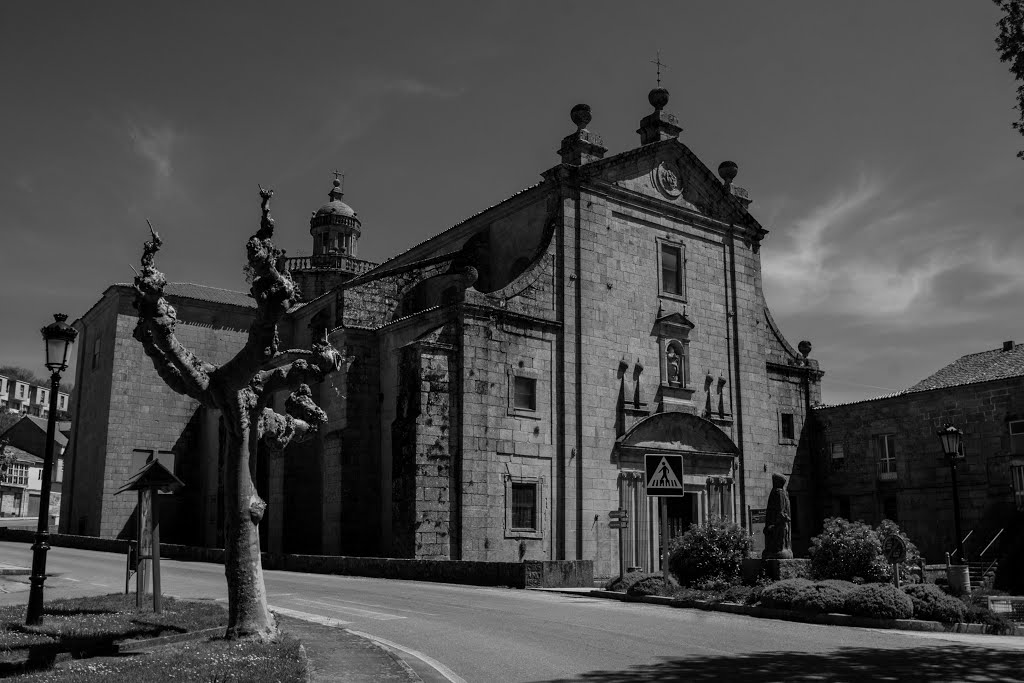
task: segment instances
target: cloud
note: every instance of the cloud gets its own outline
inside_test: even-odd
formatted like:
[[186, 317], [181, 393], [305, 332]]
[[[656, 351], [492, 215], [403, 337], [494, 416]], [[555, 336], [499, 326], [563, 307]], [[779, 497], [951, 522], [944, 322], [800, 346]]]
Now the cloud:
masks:
[[151, 165], [154, 179], [154, 189], [157, 196], [165, 196], [173, 187], [173, 164], [172, 157], [176, 147], [182, 138], [181, 134], [168, 125], [152, 126], [141, 126], [134, 123], [128, 123], [128, 132], [134, 151]]

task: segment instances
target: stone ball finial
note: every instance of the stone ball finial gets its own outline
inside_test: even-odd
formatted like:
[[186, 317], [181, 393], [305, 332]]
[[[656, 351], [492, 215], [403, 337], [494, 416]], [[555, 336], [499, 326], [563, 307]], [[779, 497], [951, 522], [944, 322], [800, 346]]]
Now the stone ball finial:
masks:
[[667, 89], [659, 87], [650, 91], [648, 97], [649, 103], [657, 110], [663, 109], [667, 104], [669, 100], [669, 93]]
[[723, 161], [718, 168], [718, 173], [725, 183], [730, 184], [734, 180], [738, 173], [738, 165], [732, 161]]
[[340, 188], [341, 182], [338, 178], [333, 179], [333, 184], [334, 188]]
[[581, 130], [585, 129], [592, 119], [591, 108], [589, 104], [581, 103], [576, 105], [571, 109], [570, 116], [573, 123]]
[[806, 360], [812, 350], [812, 345], [810, 341], [804, 340], [799, 342], [798, 346], [798, 350], [803, 356]]

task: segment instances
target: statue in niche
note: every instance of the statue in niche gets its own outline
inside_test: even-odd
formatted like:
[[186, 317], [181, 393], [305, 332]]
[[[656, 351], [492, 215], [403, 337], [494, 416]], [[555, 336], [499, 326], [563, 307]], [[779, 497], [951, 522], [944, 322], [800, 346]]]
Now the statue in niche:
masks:
[[676, 349], [675, 345], [669, 345], [666, 356], [667, 362], [667, 375], [668, 383], [673, 386], [678, 386], [682, 385], [682, 358]]
[[772, 481], [773, 487], [769, 496], [766, 510], [764, 531], [765, 539], [765, 549], [762, 553], [762, 559], [792, 559], [793, 555], [791, 547], [791, 512], [789, 498], [785, 489], [786, 479], [782, 474], [772, 474]]

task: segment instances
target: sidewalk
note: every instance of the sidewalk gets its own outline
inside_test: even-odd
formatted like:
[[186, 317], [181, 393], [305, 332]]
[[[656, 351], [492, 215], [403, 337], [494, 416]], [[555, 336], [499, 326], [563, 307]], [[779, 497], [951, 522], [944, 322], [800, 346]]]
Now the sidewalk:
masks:
[[387, 681], [418, 682], [424, 681], [410, 666], [397, 656], [371, 640], [354, 634], [342, 628], [322, 625], [301, 620], [292, 617], [278, 616], [282, 631], [301, 639], [310, 663], [312, 681], [325, 683], [334, 681], [355, 682]]

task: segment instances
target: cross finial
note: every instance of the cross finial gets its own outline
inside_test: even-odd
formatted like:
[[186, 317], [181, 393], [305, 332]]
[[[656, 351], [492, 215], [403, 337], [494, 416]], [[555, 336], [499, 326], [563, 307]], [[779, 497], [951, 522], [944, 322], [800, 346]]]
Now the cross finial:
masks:
[[668, 65], [660, 61], [660, 50], [656, 52], [656, 60], [651, 60], [650, 63], [655, 64], [657, 68], [657, 85], [660, 89], [660, 74], [662, 66], [667, 68]]
[[340, 190], [344, 193], [344, 188], [345, 172], [341, 172], [336, 169], [332, 172], [336, 180], [340, 180], [341, 184], [340, 185]]

